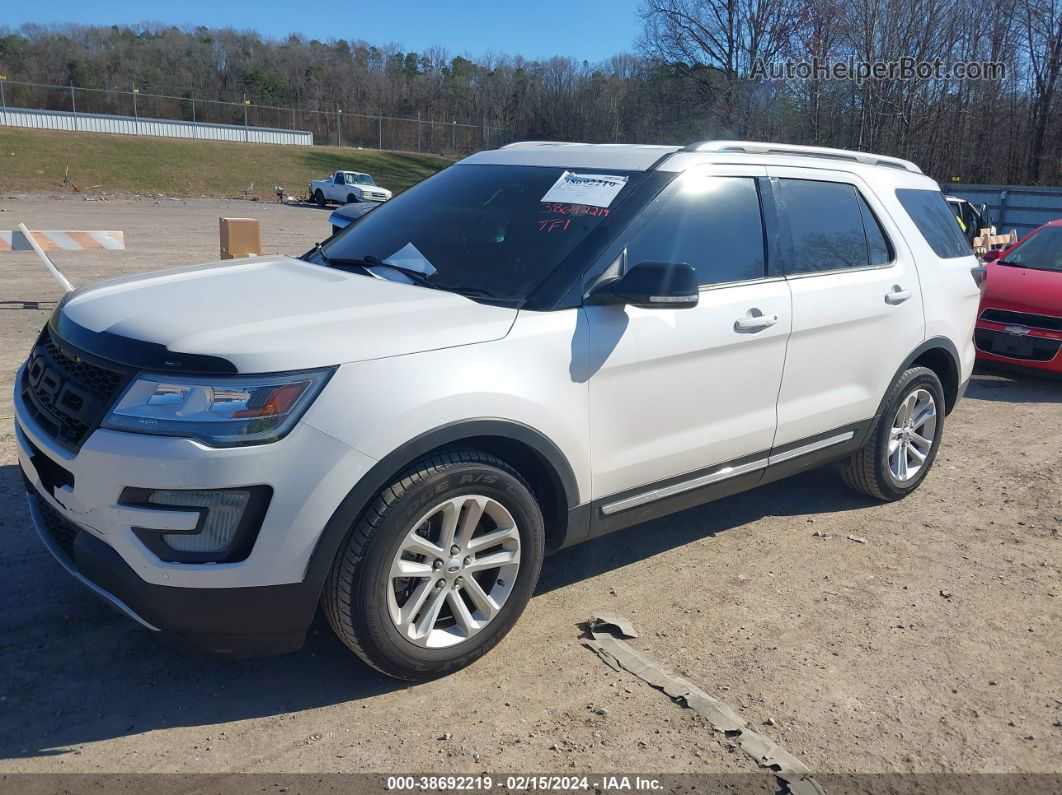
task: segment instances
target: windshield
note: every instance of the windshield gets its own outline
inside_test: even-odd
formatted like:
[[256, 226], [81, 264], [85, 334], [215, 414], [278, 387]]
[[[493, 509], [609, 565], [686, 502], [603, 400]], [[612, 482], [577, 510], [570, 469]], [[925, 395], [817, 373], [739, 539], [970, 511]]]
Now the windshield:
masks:
[[348, 175], [348, 181], [355, 184], [360, 184], [374, 186], [376, 185], [372, 177], [366, 174], [361, 174], [353, 173]]
[[578, 257], [578, 249], [632, 188], [629, 172], [609, 170], [608, 174], [586, 174], [555, 167], [468, 164], [452, 166], [373, 211], [320, 248], [327, 260], [349, 260], [387, 263], [425, 275], [432, 286], [508, 302], [521, 302], [568, 257]]
[[1004, 257], [1006, 263], [1030, 268], [1057, 271], [1062, 271], [1062, 227], [1047, 227], [1035, 234]]

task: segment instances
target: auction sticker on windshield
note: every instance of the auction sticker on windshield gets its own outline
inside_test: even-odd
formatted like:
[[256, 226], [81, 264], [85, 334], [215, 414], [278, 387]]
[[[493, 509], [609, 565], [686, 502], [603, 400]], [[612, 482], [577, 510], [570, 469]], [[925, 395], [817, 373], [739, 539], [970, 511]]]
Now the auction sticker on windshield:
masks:
[[541, 199], [542, 202], [552, 202], [593, 206], [607, 208], [627, 183], [627, 177], [601, 174], [581, 174], [565, 171]]

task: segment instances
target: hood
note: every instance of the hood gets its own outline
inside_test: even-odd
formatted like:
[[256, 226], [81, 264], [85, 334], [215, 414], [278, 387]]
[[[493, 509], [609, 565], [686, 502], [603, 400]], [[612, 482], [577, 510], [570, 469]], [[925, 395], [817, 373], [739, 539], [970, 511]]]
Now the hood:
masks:
[[1062, 272], [1041, 270], [990, 262], [981, 306], [1045, 315], [1062, 316]]
[[161, 346], [169, 352], [222, 358], [232, 363], [239, 372], [269, 372], [312, 368], [491, 341], [507, 335], [518, 310], [481, 304], [457, 294], [338, 271], [285, 256], [268, 256], [166, 271], [103, 282], [71, 293], [60, 306], [62, 324], [70, 324], [107, 339], [126, 338]]

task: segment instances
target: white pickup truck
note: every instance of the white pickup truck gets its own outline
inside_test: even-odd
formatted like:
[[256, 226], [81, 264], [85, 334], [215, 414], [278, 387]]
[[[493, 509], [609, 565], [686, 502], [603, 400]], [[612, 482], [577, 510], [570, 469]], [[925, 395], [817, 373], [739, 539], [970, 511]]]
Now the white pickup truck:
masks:
[[392, 197], [392, 192], [377, 185], [369, 174], [337, 169], [330, 177], [311, 181], [307, 194], [322, 208], [329, 202], [343, 204], [362, 201], [384, 202]]

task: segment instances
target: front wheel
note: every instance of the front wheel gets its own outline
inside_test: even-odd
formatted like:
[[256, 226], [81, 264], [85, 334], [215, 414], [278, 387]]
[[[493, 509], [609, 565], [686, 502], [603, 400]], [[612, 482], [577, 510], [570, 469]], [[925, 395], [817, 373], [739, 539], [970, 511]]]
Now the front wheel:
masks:
[[889, 501], [899, 500], [914, 491], [926, 476], [935, 459], [942, 435], [945, 405], [942, 386], [937, 374], [925, 367], [914, 367], [905, 371], [892, 386], [884, 403], [884, 409], [876, 419], [863, 446], [841, 465], [841, 475], [849, 486], [870, 496]]
[[352, 193], [347, 195], [346, 203], [355, 203], [360, 199], [354, 194]]
[[544, 529], [541, 511], [527, 483], [513, 467], [483, 452], [469, 449], [444, 452], [420, 461], [387, 488], [365, 510], [338, 553], [322, 597], [326, 617], [339, 638], [366, 662], [387, 675], [403, 679], [424, 679], [443, 675], [469, 665], [496, 645], [512, 627], [527, 604], [538, 578], [544, 552]]
[[320, 189], [317, 189], [314, 194], [316, 203], [319, 208], [324, 208], [326, 205], [326, 200], [323, 193]]

